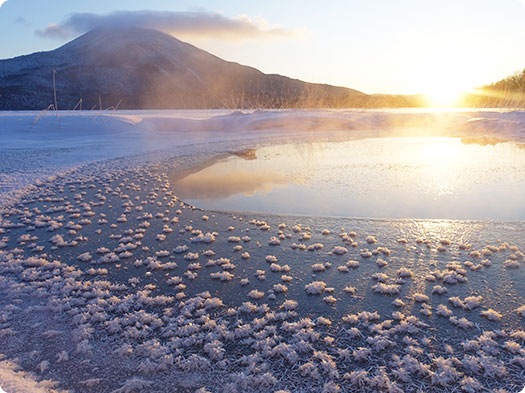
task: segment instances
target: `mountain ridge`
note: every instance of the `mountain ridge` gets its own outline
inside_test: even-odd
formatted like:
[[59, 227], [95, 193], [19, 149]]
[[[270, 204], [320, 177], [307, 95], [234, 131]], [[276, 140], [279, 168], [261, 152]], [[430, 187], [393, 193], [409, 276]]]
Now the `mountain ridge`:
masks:
[[53, 74], [56, 70], [57, 109], [70, 109], [83, 103], [83, 109], [114, 107], [125, 109], [204, 109], [227, 108], [282, 108], [414, 106], [416, 96], [370, 95], [344, 87], [305, 82], [277, 74], [265, 74], [255, 68], [224, 60], [210, 53], [156, 30], [135, 28], [119, 29], [98, 28], [90, 31], [51, 51], [39, 52], [0, 61], [0, 110], [41, 109], [52, 106], [54, 102]]

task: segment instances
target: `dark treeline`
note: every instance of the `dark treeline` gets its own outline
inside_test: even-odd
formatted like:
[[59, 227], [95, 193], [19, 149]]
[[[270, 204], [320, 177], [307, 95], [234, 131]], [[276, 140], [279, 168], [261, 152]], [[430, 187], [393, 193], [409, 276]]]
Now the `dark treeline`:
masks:
[[525, 108], [525, 70], [515, 73], [495, 83], [484, 86], [473, 93], [466, 95], [461, 102], [461, 106], [470, 107], [485, 107], [498, 108], [521, 109]]

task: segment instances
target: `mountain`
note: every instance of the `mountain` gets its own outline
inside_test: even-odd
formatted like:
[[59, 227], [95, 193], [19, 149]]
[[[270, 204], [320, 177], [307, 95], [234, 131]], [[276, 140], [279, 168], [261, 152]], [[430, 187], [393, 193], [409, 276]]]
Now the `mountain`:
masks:
[[54, 103], [53, 74], [55, 75], [57, 105], [58, 109], [71, 109], [81, 101], [83, 109], [115, 107], [122, 109], [242, 108], [327, 107], [357, 107], [412, 106], [415, 97], [405, 96], [367, 95], [356, 90], [328, 85], [308, 83], [276, 74], [265, 74], [254, 68], [223, 60], [207, 52], [164, 33], [147, 29], [130, 28], [117, 30], [105, 29], [95, 29], [52, 51], [36, 53], [0, 61], [0, 110], [45, 109]]

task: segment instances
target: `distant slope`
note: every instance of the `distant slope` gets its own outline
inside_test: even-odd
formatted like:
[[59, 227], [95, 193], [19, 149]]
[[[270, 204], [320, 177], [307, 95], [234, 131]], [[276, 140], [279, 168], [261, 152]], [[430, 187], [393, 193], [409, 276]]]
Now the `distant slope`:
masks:
[[462, 103], [464, 106], [481, 107], [508, 108], [525, 108], [525, 68], [523, 71], [515, 73], [497, 82], [481, 87], [474, 93], [466, 95]]
[[83, 109], [114, 106], [125, 109], [254, 108], [370, 107], [417, 105], [417, 98], [409, 96], [368, 95], [355, 90], [322, 84], [309, 83], [279, 75], [267, 75], [254, 68], [226, 61], [166, 34], [152, 30], [132, 28], [124, 30], [95, 29], [53, 51], [36, 53], [0, 61], [0, 110], [42, 109], [54, 104], [53, 87], [53, 70], [56, 70], [57, 109], [71, 109], [82, 99]]
[[485, 89], [501, 91], [510, 91], [521, 92], [521, 93], [525, 92], [525, 68], [523, 71], [515, 73], [507, 77], [502, 80], [492, 84], [484, 87]]

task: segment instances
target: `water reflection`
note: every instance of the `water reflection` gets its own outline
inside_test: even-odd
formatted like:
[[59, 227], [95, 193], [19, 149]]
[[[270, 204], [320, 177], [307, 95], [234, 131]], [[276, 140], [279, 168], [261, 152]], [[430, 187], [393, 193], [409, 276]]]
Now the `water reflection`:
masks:
[[214, 166], [203, 170], [194, 175], [190, 175], [179, 180], [174, 183], [174, 187], [180, 198], [187, 199], [196, 199], [207, 201], [221, 199], [225, 199], [238, 194], [250, 197], [257, 193], [266, 194], [276, 187], [283, 186], [290, 183], [290, 179], [278, 172], [269, 170], [260, 171], [254, 173], [241, 170], [232, 170], [225, 173], [218, 169]]
[[443, 137], [407, 137], [403, 138], [373, 138], [334, 143], [325, 142], [284, 145], [260, 148], [250, 161], [237, 156], [222, 157], [221, 161], [197, 169], [174, 183], [175, 192], [190, 203], [203, 208], [299, 214], [361, 217], [407, 218], [502, 219], [525, 219], [525, 205], [522, 200], [525, 190], [525, 151], [518, 145], [503, 141], [477, 141]]

